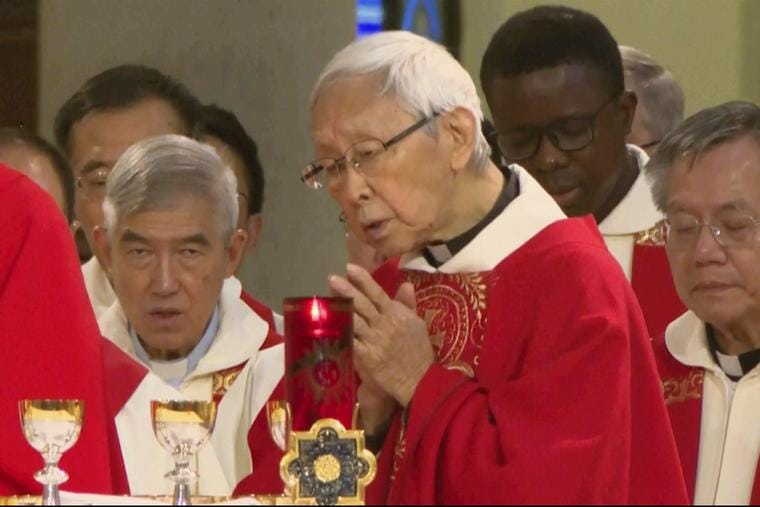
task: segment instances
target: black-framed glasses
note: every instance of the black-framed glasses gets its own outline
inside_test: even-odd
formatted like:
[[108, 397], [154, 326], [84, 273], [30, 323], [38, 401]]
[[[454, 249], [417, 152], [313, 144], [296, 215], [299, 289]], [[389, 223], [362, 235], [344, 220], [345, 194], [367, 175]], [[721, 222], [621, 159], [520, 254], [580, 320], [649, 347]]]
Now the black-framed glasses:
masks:
[[304, 168], [301, 175], [301, 181], [310, 188], [318, 190], [326, 186], [333, 187], [340, 181], [344, 166], [347, 162], [356, 170], [366, 174], [371, 161], [394, 145], [429, 123], [438, 113], [423, 118], [401, 132], [384, 142], [378, 139], [372, 138], [360, 141], [348, 147], [341, 158], [324, 158], [313, 161]]
[[621, 95], [615, 94], [603, 103], [597, 110], [590, 114], [574, 115], [556, 120], [543, 127], [527, 128], [521, 128], [497, 133], [497, 141], [503, 155], [509, 161], [516, 162], [533, 157], [538, 151], [542, 138], [546, 137], [556, 148], [564, 152], [578, 151], [587, 147], [593, 142], [595, 135], [595, 124], [598, 116], [606, 107], [617, 99]]
[[724, 216], [719, 217], [711, 223], [702, 221], [691, 215], [684, 213], [677, 213], [667, 217], [662, 223], [662, 236], [666, 245], [675, 250], [686, 250], [696, 248], [703, 227], [707, 227], [716, 242], [723, 248], [732, 248], [741, 247], [753, 244], [757, 239], [757, 227], [760, 223], [760, 219], [744, 214], [729, 213]]
[[85, 198], [95, 201], [102, 201], [105, 197], [107, 179], [111, 169], [100, 168], [88, 172], [76, 178], [76, 187], [82, 194]]

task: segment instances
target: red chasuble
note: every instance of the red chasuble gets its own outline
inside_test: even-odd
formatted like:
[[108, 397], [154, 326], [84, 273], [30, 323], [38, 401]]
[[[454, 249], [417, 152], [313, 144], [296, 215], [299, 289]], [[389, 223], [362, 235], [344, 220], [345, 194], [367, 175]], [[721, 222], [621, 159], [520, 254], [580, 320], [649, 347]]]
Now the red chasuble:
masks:
[[633, 250], [631, 284], [641, 307], [650, 336], [656, 336], [665, 331], [668, 324], [686, 311], [685, 307], [678, 296], [672, 277], [668, 260], [664, 247], [656, 244], [650, 240], [651, 230], [636, 235]]
[[77, 444], [62, 457], [61, 466], [71, 477], [62, 488], [73, 491], [104, 493], [122, 492], [125, 481], [111, 414], [111, 403], [119, 404], [118, 397], [104, 394], [104, 367], [111, 363], [103, 354], [104, 344], [95, 321], [84, 287], [74, 244], [64, 219], [51, 198], [25, 176], [0, 165], [0, 355], [2, 359], [3, 388], [0, 392], [0, 495], [41, 493], [41, 486], [31, 476], [43, 466], [42, 458], [24, 439], [19, 422], [18, 401], [25, 398], [79, 398], [86, 402], [83, 430]]
[[[450, 273], [401, 270], [387, 264], [375, 274], [391, 295], [404, 280], [414, 283], [419, 315], [425, 318], [439, 359], [421, 381], [405, 414], [397, 414], [380, 454], [378, 476], [368, 491], [371, 503], [467, 504], [490, 503], [566, 504], [685, 503], [687, 498], [674, 441], [670, 430], [646, 327], [631, 287], [606, 249], [592, 219], [556, 220], [506, 255], [492, 270]], [[510, 230], [519, 229], [519, 222], [513, 221]]]

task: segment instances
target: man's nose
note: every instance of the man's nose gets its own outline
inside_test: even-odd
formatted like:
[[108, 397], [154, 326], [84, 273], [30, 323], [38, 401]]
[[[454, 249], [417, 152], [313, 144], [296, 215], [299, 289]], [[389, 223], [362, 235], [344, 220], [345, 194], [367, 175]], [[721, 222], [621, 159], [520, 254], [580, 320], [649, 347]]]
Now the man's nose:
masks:
[[566, 166], [569, 164], [569, 157], [567, 153], [561, 150], [551, 141], [547, 135], [543, 134], [539, 140], [539, 145], [536, 153], [533, 158], [535, 166], [541, 171], [546, 172], [551, 172]]
[[177, 268], [170, 255], [161, 255], [156, 266], [153, 281], [153, 292], [158, 295], [170, 295], [177, 291], [179, 286], [177, 272]]
[[726, 260], [726, 252], [723, 246], [719, 243], [718, 238], [719, 231], [714, 230], [710, 225], [704, 224], [700, 229], [695, 247], [695, 260], [697, 264], [702, 265], [714, 263], [723, 264]]
[[352, 205], [356, 205], [369, 199], [373, 192], [364, 174], [350, 163], [346, 163], [342, 175], [341, 188], [337, 191], [343, 195], [338, 197], [339, 202], [341, 201], [340, 197], [344, 198]]

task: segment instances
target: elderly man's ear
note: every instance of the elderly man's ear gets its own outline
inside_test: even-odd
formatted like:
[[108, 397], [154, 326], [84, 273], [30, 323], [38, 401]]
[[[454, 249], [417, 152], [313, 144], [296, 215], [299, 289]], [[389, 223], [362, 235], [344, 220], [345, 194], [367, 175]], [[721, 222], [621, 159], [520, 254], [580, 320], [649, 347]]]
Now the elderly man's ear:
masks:
[[238, 269], [242, 260], [248, 240], [248, 233], [242, 229], [238, 229], [232, 234], [227, 247], [227, 263], [225, 275], [227, 277], [234, 275]]
[[262, 215], [259, 213], [249, 215], [245, 231], [247, 232], [247, 242], [245, 247], [246, 253], [253, 253], [257, 246], [262, 227]]
[[110, 242], [108, 241], [107, 230], [104, 226], [97, 225], [93, 231], [93, 235], [94, 245], [92, 245], [94, 255], [96, 256], [101, 265], [107, 273], [110, 273], [112, 263], [112, 259]]
[[476, 135], [480, 127], [473, 115], [468, 109], [462, 107], [458, 107], [450, 112], [446, 113], [440, 118], [439, 123], [443, 130], [448, 133], [448, 138], [451, 144], [451, 152], [450, 157], [451, 169], [458, 172], [466, 168], [472, 157], [477, 139]]

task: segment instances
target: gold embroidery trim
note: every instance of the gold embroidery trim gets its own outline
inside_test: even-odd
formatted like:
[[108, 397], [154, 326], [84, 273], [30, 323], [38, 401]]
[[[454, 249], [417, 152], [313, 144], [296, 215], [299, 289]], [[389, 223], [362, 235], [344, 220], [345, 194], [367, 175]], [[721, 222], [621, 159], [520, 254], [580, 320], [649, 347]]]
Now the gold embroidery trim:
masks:
[[241, 364], [240, 366], [225, 370], [213, 373], [212, 378], [212, 396], [222, 398], [231, 387], [239, 375], [242, 369], [243, 369]]
[[664, 380], [662, 383], [664, 398], [666, 405], [684, 402], [690, 400], [700, 399], [702, 394], [704, 370], [693, 370], [685, 377]]
[[662, 225], [663, 221], [661, 220], [649, 229], [635, 233], [634, 238], [634, 244], [640, 246], [664, 246], [664, 240], [662, 232]]

